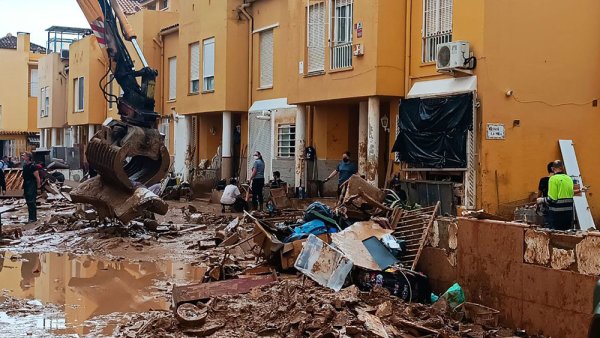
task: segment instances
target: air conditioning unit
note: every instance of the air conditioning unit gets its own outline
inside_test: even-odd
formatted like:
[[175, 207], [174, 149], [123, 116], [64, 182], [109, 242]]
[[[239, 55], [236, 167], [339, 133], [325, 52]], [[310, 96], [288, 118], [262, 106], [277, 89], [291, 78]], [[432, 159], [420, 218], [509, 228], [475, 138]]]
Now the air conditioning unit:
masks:
[[69, 58], [69, 50], [67, 49], [62, 49], [60, 53], [60, 58], [64, 60], [68, 60]]
[[437, 46], [437, 51], [436, 64], [437, 70], [450, 70], [460, 68], [469, 68], [470, 52], [470, 46], [469, 42], [463, 41], [458, 41], [456, 42], [442, 43]]

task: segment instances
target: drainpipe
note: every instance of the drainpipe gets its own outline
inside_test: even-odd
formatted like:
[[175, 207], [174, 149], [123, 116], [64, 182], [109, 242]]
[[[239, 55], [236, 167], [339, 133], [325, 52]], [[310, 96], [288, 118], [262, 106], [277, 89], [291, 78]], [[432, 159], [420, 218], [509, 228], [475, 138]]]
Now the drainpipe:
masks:
[[239, 6], [238, 10], [249, 22], [249, 31], [248, 44], [249, 42], [248, 51], [248, 72], [249, 70], [248, 79], [248, 107], [252, 107], [253, 101], [252, 97], [253, 95], [253, 38], [254, 24], [254, 20], [253, 16], [248, 13], [247, 8], [251, 7], [252, 3], [257, 0], [244, 0], [244, 3]]
[[412, 19], [412, 0], [406, 0], [406, 12], [405, 43], [405, 57], [404, 77], [405, 79], [404, 86], [405, 98], [407, 94], [408, 96], [410, 81], [410, 74], [411, 52], [411, 41]]

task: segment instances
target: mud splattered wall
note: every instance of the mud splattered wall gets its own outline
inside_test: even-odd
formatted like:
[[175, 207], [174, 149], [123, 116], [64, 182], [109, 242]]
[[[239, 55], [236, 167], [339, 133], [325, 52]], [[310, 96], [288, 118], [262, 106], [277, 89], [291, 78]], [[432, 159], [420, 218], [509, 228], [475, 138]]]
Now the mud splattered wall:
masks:
[[501, 310], [501, 323], [508, 326], [525, 328], [530, 334], [540, 332], [553, 337], [585, 337], [591, 318], [593, 291], [600, 272], [600, 235], [592, 234], [565, 235], [539, 231], [522, 224], [470, 219], [439, 219], [430, 234], [429, 246], [424, 249], [418, 267], [429, 276], [435, 292], [442, 292], [455, 282], [461, 283], [465, 291], [468, 300]]

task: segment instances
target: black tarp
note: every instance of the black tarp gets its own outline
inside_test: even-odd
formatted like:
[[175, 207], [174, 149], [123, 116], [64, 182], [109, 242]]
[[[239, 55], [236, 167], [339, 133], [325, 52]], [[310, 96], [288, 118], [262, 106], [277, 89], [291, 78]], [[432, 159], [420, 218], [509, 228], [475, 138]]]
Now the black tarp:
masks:
[[399, 134], [391, 151], [399, 153], [401, 161], [418, 167], [429, 168], [466, 168], [467, 164], [466, 148], [468, 131], [473, 129], [473, 93], [437, 98], [409, 99], [401, 101], [400, 109]]

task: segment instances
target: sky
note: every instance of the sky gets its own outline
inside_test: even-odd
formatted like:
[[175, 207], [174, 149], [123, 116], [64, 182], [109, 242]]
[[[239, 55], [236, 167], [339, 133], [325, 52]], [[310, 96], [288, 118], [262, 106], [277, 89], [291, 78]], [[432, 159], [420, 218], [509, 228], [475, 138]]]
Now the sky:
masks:
[[0, 37], [4, 37], [8, 32], [14, 35], [18, 32], [27, 32], [31, 34], [31, 42], [35, 43], [42, 46], [46, 47], [47, 34], [46, 29], [52, 26], [63, 26], [83, 28], [89, 28], [89, 25], [75, 0], [0, 0]]

